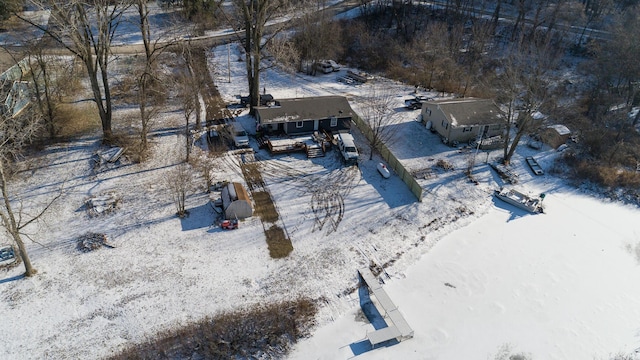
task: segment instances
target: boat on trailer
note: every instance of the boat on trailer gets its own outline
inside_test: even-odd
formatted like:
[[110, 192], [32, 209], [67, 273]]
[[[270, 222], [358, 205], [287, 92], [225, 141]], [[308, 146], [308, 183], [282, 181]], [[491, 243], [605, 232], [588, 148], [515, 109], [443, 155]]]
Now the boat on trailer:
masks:
[[495, 191], [495, 196], [500, 199], [508, 203], [531, 213], [543, 213], [542, 203], [543, 197], [535, 197], [524, 194], [518, 191], [513, 189], [508, 189], [503, 188]]

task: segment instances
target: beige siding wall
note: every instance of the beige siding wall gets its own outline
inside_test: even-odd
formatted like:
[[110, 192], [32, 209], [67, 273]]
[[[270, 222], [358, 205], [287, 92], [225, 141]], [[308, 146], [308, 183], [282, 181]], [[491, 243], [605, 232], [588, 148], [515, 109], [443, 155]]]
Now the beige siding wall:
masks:
[[[425, 124], [430, 121], [433, 130], [437, 131], [450, 145], [452, 142], [465, 143], [476, 138], [481, 130], [483, 126], [455, 127], [450, 124], [445, 117], [443, 112], [439, 110], [435, 105], [424, 104], [422, 110], [422, 119]], [[488, 125], [488, 128], [486, 137], [491, 137], [503, 134], [504, 130], [504, 124], [497, 124], [493, 125]]]
[[[450, 129], [449, 134], [449, 141], [450, 143], [455, 141], [459, 143], [466, 143], [472, 140], [477, 138], [480, 131], [483, 131], [483, 126], [475, 125], [476, 126], [464, 127], [454, 127]], [[502, 135], [504, 130], [504, 125], [500, 124], [496, 124], [494, 125], [485, 125], [489, 128], [486, 131], [486, 137], [491, 137], [495, 136]]]
[[448, 133], [450, 126], [447, 121], [442, 111], [441, 111], [435, 106], [424, 103], [422, 109], [422, 118], [424, 123], [427, 124], [427, 122], [431, 121], [431, 125], [433, 130], [437, 131], [440, 135], [446, 138], [448, 137]]

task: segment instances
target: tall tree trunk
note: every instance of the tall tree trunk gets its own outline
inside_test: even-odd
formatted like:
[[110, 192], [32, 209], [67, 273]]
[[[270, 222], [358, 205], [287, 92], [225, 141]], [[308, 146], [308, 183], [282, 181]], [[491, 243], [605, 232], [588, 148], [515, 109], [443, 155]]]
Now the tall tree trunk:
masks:
[[524, 132], [522, 131], [518, 131], [515, 136], [513, 141], [504, 159], [504, 164], [506, 165], [510, 164], [510, 161], [514, 153], [521, 138], [524, 134]]
[[[53, 102], [50, 96], [51, 89], [47, 71], [47, 64], [42, 55], [41, 49], [36, 49], [39, 53], [35, 55], [36, 59], [35, 61], [38, 66], [39, 73], [36, 73], [35, 67], [31, 64], [31, 56], [29, 56], [29, 71], [31, 75], [33, 83], [36, 101], [41, 114], [45, 117], [45, 124], [51, 140], [55, 137]], [[43, 84], [43, 88], [41, 88], [40, 82], [40, 78], [42, 78]]]
[[502, 0], [497, 0], [497, 3], [494, 12], [492, 16], [492, 34], [496, 35], [495, 34], [498, 25], [501, 7]]
[[103, 88], [104, 94], [104, 108], [103, 112], [104, 116], [101, 119], [103, 132], [104, 142], [108, 144], [111, 144], [113, 140], [112, 125], [112, 101], [110, 92], [110, 88], [108, 80], [107, 63], [108, 65], [108, 55], [109, 54], [105, 53], [100, 67]]
[[0, 188], [2, 192], [5, 210], [6, 212], [0, 210], [0, 216], [2, 219], [4, 226], [18, 246], [19, 254], [25, 268], [25, 275], [29, 277], [34, 275], [38, 272], [33, 267], [20, 234], [19, 224], [16, 220], [10, 201], [7, 186], [7, 180], [3, 161], [0, 159]]

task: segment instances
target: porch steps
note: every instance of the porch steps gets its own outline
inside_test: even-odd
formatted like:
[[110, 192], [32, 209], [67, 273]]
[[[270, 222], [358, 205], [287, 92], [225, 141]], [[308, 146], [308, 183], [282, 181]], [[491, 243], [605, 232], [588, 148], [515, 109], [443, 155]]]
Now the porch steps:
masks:
[[307, 145], [306, 148], [307, 157], [310, 158], [324, 157], [325, 153], [322, 147], [318, 145]]
[[260, 137], [256, 137], [256, 139], [258, 143], [260, 149], [269, 148], [268, 143], [268, 139], [262, 136], [258, 136]]

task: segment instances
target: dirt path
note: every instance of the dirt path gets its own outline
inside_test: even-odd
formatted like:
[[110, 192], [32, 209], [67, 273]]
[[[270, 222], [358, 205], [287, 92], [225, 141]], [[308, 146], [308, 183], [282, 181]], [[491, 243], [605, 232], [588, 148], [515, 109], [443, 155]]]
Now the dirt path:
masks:
[[206, 115], [207, 125], [212, 125], [208, 122], [218, 119], [227, 118], [231, 116], [231, 113], [227, 110], [226, 105], [222, 99], [209, 70], [207, 62], [206, 51], [205, 47], [198, 47], [192, 52], [194, 59], [196, 76], [203, 80], [204, 87], [200, 89], [206, 108]]

